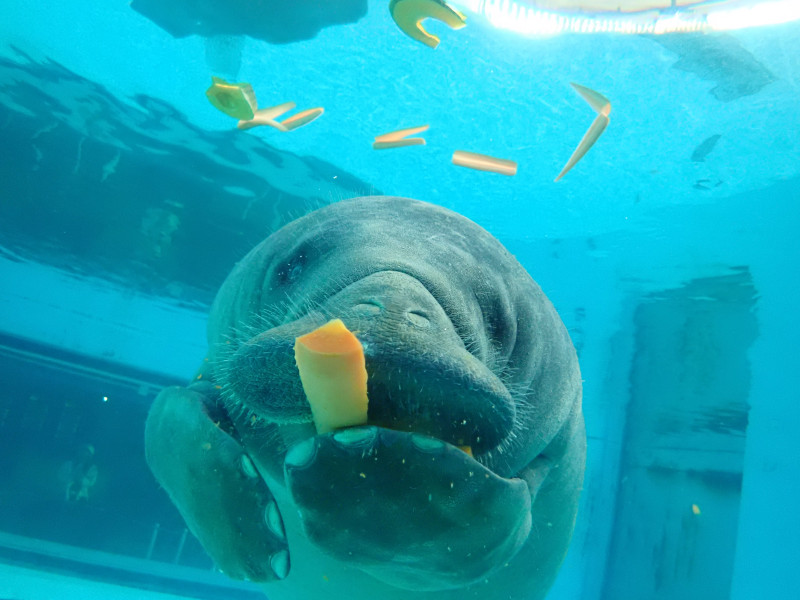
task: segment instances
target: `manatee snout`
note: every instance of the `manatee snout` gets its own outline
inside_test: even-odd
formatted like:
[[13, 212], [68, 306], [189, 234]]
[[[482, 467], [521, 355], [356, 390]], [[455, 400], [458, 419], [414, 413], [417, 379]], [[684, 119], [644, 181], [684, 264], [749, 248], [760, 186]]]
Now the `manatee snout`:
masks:
[[315, 329], [331, 318], [341, 318], [363, 344], [368, 377], [369, 423], [390, 429], [423, 433], [459, 446], [470, 445], [476, 454], [495, 447], [512, 429], [515, 413], [513, 401], [507, 389], [494, 373], [467, 349], [442, 306], [418, 280], [403, 273], [386, 270], [361, 279], [326, 300], [319, 309], [291, 322], [266, 331], [242, 343], [231, 358], [223, 375], [229, 398], [248, 407], [263, 417], [278, 423], [311, 422], [310, 407], [306, 401], [294, 359], [294, 339]]

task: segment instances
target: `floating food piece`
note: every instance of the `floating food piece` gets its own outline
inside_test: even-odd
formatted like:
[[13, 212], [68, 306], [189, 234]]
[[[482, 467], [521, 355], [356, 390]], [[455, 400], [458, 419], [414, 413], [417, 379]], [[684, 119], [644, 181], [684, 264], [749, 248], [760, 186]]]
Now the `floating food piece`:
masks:
[[397, 141], [407, 137], [407, 136], [412, 135], [426, 131], [429, 129], [429, 124], [426, 125], [402, 129], [376, 136], [375, 141], [385, 142], [386, 141]]
[[571, 85], [598, 114], [609, 116], [611, 109], [611, 105], [609, 100], [605, 96], [598, 92], [589, 88], [573, 82], [571, 82]]
[[320, 107], [316, 107], [302, 111], [280, 122], [286, 129], [287, 131], [291, 131], [312, 122], [324, 113], [324, 108]]
[[260, 109], [256, 111], [253, 118], [249, 120], [240, 120], [237, 126], [240, 130], [245, 130], [264, 125], [271, 126], [281, 131], [286, 132], [296, 129], [311, 122], [324, 113], [324, 108], [320, 107], [304, 110], [280, 122], [275, 119], [297, 105], [293, 102], [288, 102], [283, 104], [265, 109]]
[[362, 345], [353, 333], [349, 331], [341, 320], [335, 319], [308, 334], [297, 338], [294, 348], [296, 361], [304, 391], [311, 407], [313, 417], [318, 433], [324, 433], [340, 428], [367, 423], [367, 376]]
[[374, 141], [372, 147], [377, 150], [384, 149], [390, 149], [409, 146], [420, 145], [425, 145], [426, 143], [423, 138], [408, 138], [400, 140], [385, 142]]
[[[248, 120], [241, 120], [237, 123], [237, 127], [242, 130], [247, 130], [258, 126], [269, 125], [281, 131], [289, 131], [286, 127], [274, 119], [295, 106], [295, 102], [288, 102], [281, 105], [265, 109], [260, 109], [256, 111], [252, 119]], [[275, 112], [276, 109], [282, 109], [278, 112]], [[282, 107], [287, 107], [284, 111]]]
[[578, 146], [569, 159], [567, 163], [554, 181], [559, 181], [588, 151], [600, 136], [607, 126], [609, 122], [609, 118], [607, 116], [600, 114], [595, 119], [589, 129], [585, 134]]
[[699, 506], [696, 504], [692, 504], [692, 511], [694, 515], [700, 515], [701, 513]]
[[467, 445], [468, 446], [458, 446], [458, 448], [467, 454], [471, 457], [473, 457], [473, 454], [471, 446]]
[[206, 94], [212, 105], [222, 112], [234, 118], [242, 120], [253, 120], [257, 105], [254, 89], [249, 83], [229, 83], [223, 79], [216, 77], [212, 77], [212, 85], [207, 89]]
[[425, 140], [419, 137], [411, 138], [405, 136], [412, 135], [425, 131], [430, 128], [428, 124], [422, 126], [403, 129], [380, 135], [376, 137], [373, 143], [373, 149], [385, 149], [402, 147], [416, 145], [425, 145]]
[[434, 18], [444, 23], [453, 29], [463, 28], [466, 24], [466, 17], [458, 11], [450, 6], [443, 0], [391, 0], [389, 7], [392, 17], [400, 29], [410, 37], [432, 48], [436, 48], [440, 41], [438, 37], [427, 32], [420, 23], [427, 18]]
[[565, 166], [554, 181], [559, 181], [588, 151], [597, 140], [608, 125], [609, 121], [609, 115], [611, 111], [611, 103], [605, 96], [589, 88], [575, 83], [571, 83], [572, 87], [583, 97], [598, 114], [576, 149], [567, 162]]
[[276, 119], [296, 107], [296, 103], [290, 101], [268, 108], [259, 109], [255, 112], [255, 116], [259, 116], [265, 119]]
[[517, 163], [513, 161], [504, 159], [500, 159], [485, 155], [464, 151], [458, 150], [454, 152], [452, 159], [453, 164], [478, 170], [492, 172], [510, 176], [516, 175], [517, 170]]

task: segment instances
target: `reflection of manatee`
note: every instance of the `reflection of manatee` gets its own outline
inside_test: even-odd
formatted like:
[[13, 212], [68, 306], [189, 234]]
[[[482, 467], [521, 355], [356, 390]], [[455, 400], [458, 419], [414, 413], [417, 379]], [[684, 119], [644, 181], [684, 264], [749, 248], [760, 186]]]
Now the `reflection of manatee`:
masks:
[[[504, 599], [542, 598], [565, 555], [574, 523], [585, 458], [580, 376], [573, 346], [552, 305], [516, 260], [488, 232], [453, 212], [417, 201], [384, 196], [344, 201], [316, 211], [284, 227], [253, 250], [235, 268], [216, 297], [209, 323], [210, 353], [193, 385], [163, 390], [152, 407], [145, 432], [148, 462], [192, 529], [223, 571], [234, 577], [266, 581], [269, 598]], [[293, 340], [336, 316], [363, 342], [369, 379], [369, 424], [317, 436], [294, 363]], [[474, 458], [456, 448], [457, 444], [472, 446]]]
[[679, 58], [673, 68], [693, 73], [701, 78], [716, 83], [710, 92], [718, 101], [729, 102], [745, 96], [756, 94], [767, 85], [776, 80], [775, 76], [748, 51], [744, 48], [738, 40], [729, 34], [719, 33], [687, 33], [671, 35], [656, 35], [646, 36], [677, 54]]
[[193, 35], [210, 36], [244, 35], [272, 43], [287, 43], [314, 38], [324, 27], [356, 22], [367, 13], [367, 0], [341, 0], [331, 1], [309, 0], [225, 0], [132, 0], [129, 6], [177, 38]]

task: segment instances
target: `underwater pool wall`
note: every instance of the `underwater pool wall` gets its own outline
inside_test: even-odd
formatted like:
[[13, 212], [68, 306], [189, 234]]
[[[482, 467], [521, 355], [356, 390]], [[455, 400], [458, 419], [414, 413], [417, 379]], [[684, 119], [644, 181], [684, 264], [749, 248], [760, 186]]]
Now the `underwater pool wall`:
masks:
[[656, 600], [701, 598], [724, 600], [729, 599], [736, 541], [751, 376], [747, 353], [759, 331], [753, 311], [757, 296], [748, 267], [741, 267], [724, 274], [698, 278], [643, 297], [632, 312], [635, 331], [635, 349], [628, 378], [631, 392], [627, 407], [611, 548], [605, 576], [604, 599], [649, 598]]
[[[791, 210], [772, 222], [769, 236], [764, 236], [762, 250], [751, 266], [755, 284], [759, 292], [757, 317], [761, 334], [752, 347], [749, 355], [752, 372], [749, 421], [744, 460], [744, 472], [731, 600], [748, 600], [754, 598], [790, 598], [797, 593], [796, 576], [800, 558], [798, 539], [800, 520], [797, 504], [800, 497], [800, 452], [797, 429], [800, 424], [800, 395], [796, 378], [800, 371], [798, 303], [800, 296], [800, 253], [796, 235], [800, 228], [800, 189], [796, 189], [790, 199]], [[774, 199], [765, 196], [752, 199], [765, 208], [774, 203]]]
[[518, 239], [501, 236], [501, 240], [531, 274], [554, 305], [565, 324], [578, 353], [583, 383], [583, 406], [587, 435], [587, 465], [577, 522], [569, 552], [548, 599], [600, 600], [601, 587], [613, 525], [616, 489], [624, 424], [624, 409], [629, 392], [627, 376], [631, 359], [633, 333], [626, 315], [630, 314], [628, 292], [620, 286], [617, 261], [608, 257], [604, 247], [606, 241], [583, 237], [554, 239], [534, 236]]
[[[697, 278], [722, 274], [727, 270], [746, 267], [756, 293], [754, 313], [758, 335], [746, 349], [750, 373], [747, 400], [749, 410], [744, 449], [737, 531], [728, 598], [735, 600], [764, 597], [793, 599], [795, 566], [800, 563], [800, 549], [797, 544], [800, 521], [796, 506], [800, 491], [800, 449], [795, 429], [800, 420], [800, 405], [795, 378], [800, 366], [796, 347], [800, 334], [797, 316], [797, 301], [800, 296], [800, 254], [797, 243], [797, 232], [800, 228], [800, 181], [796, 179], [769, 183], [761, 190], [730, 197], [723, 203], [706, 203], [653, 213], [658, 227], [625, 244], [636, 252], [616, 253], [618, 285], [628, 288], [629, 307], [621, 312], [632, 322], [619, 324], [623, 337], [635, 331], [632, 319], [637, 304], [649, 293]], [[653, 289], [652, 282], [660, 278], [665, 284]], [[742, 327], [741, 320], [731, 322], [731, 327]], [[735, 365], [724, 365], [724, 369], [735, 370]], [[671, 268], [673, 275], [664, 276]]]
[[180, 379], [190, 380], [206, 352], [205, 333], [206, 314], [117, 288], [107, 283], [63, 271], [47, 266], [0, 256], [0, 281], [7, 282], [0, 289], [0, 332], [78, 354], [120, 364], [143, 371]]
[[[793, 573], [800, 560], [800, 552], [796, 540], [800, 525], [796, 504], [800, 491], [800, 449], [794, 428], [800, 419], [796, 374], [800, 368], [796, 346], [800, 331], [796, 305], [800, 294], [800, 252], [796, 241], [800, 227], [800, 179], [770, 182], [760, 190], [729, 197], [722, 203], [700, 203], [654, 211], [648, 220], [632, 220], [630, 231], [596, 237], [590, 246], [564, 252], [562, 242], [557, 264], [561, 273], [541, 270], [542, 246], [530, 253], [505, 240], [509, 248], [530, 269], [571, 329], [576, 323], [571, 307], [582, 307], [586, 313], [580, 332], [570, 331], [580, 351], [589, 452], [587, 473], [575, 537], [551, 598], [601, 599], [615, 526], [616, 499], [627, 409], [631, 364], [635, 357], [636, 327], [633, 317], [638, 306], [654, 292], [677, 288], [697, 278], [724, 276], [746, 267], [756, 294], [753, 311], [758, 337], [736, 350], [747, 354], [750, 376], [743, 389], [749, 410], [742, 462], [737, 523], [730, 524], [737, 532], [733, 557], [727, 554], [730, 597], [735, 600], [759, 597], [786, 598], [793, 585]], [[730, 321], [730, 336], [753, 319], [744, 312]], [[719, 372], [738, 367], [722, 363]]]

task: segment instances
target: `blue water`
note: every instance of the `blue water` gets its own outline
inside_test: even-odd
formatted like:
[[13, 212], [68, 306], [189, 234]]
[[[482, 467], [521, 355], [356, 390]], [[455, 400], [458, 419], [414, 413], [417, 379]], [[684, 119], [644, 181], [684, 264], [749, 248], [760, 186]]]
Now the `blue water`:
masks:
[[[531, 38], [494, 28], [477, 16], [458, 32], [432, 24], [443, 43], [434, 51], [401, 35], [382, 1], [370, 0], [366, 15], [289, 44], [236, 35], [237, 19], [181, 20], [177, 2], [163, 2], [185, 32], [121, 1], [38, 3], [4, 0], [0, 27], [0, 373], [5, 384], [0, 404], [0, 598], [88, 597], [92, 594], [160, 593], [212, 598], [260, 597], [254, 586], [235, 585], [217, 573], [145, 467], [141, 437], [147, 407], [161, 386], [189, 381], [205, 351], [205, 315], [224, 276], [254, 244], [297, 216], [339, 199], [371, 194], [405, 195], [449, 207], [484, 226], [514, 254], [552, 300], [580, 353], [589, 448], [587, 472], [575, 536], [551, 598], [796, 598], [793, 571], [800, 559], [800, 471], [795, 431], [800, 421], [796, 389], [800, 255], [800, 22], [723, 34], [662, 37], [601, 34]], [[252, 84], [262, 107], [293, 100], [299, 109], [323, 106], [323, 117], [288, 134], [265, 126], [244, 133], [205, 99], [212, 74]], [[558, 184], [553, 181], [595, 115], [570, 85], [574, 81], [600, 91], [612, 101], [611, 124], [590, 152]], [[86, 502], [64, 499], [63, 470], [83, 444], [95, 446], [98, 481]], [[456, 149], [517, 161], [514, 177], [463, 169], [450, 163]], [[425, 145], [377, 152], [370, 145], [379, 133], [430, 123]]]

